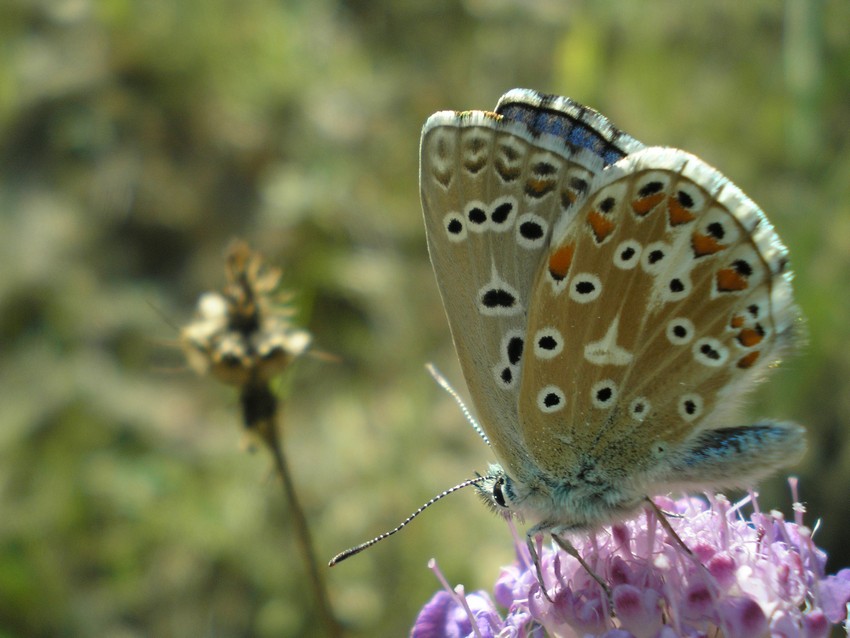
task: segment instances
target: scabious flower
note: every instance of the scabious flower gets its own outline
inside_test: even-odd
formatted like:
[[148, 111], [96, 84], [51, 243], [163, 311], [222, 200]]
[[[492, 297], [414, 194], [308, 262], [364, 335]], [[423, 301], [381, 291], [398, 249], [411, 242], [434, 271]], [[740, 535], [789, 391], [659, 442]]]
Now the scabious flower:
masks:
[[[611, 591], [610, 600], [600, 585], [570, 556], [556, 547], [537, 545], [546, 591], [542, 590], [524, 539], [520, 539], [512, 524], [517, 560], [503, 569], [494, 586], [492, 599], [485, 591], [464, 595], [461, 588], [452, 589], [433, 563], [433, 568], [444, 586], [421, 611], [412, 630], [411, 638], [485, 638], [554, 637], [655, 638], [697, 637], [754, 638], [767, 635], [785, 638], [826, 638], [834, 624], [846, 623], [850, 598], [850, 568], [828, 576], [824, 572], [826, 556], [812, 541], [812, 531], [803, 524], [803, 506], [796, 500], [796, 481], [792, 479], [795, 519], [788, 522], [780, 511], [760, 512], [755, 493], [733, 506], [722, 494], [711, 498], [655, 499], [679, 537], [694, 554], [689, 554], [666, 533], [652, 510], [635, 519], [603, 528], [597, 534], [569, 539]], [[754, 511], [747, 518], [741, 510], [749, 504]]]

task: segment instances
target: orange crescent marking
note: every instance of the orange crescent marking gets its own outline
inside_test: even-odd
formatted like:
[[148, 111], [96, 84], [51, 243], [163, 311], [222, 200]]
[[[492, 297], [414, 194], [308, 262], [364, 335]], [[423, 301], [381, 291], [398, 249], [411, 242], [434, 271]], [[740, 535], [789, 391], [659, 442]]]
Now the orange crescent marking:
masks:
[[550, 178], [548, 179], [539, 179], [529, 178], [526, 183], [526, 188], [528, 192], [536, 196], [542, 196], [553, 190], [555, 186], [555, 181]]
[[730, 268], [726, 268], [718, 271], [716, 278], [718, 291], [723, 292], [732, 292], [744, 290], [748, 287], [747, 280], [735, 270]]
[[521, 169], [518, 167], [512, 167], [501, 160], [497, 160], [495, 163], [497, 171], [502, 178], [508, 181], [512, 181], [521, 175]]
[[738, 336], [738, 340], [741, 345], [748, 348], [756, 345], [762, 341], [763, 336], [759, 331], [749, 328], [741, 331]]
[[692, 247], [696, 258], [704, 256], [714, 254], [724, 249], [724, 246], [722, 245], [713, 237], [699, 233], [693, 233], [692, 238]]
[[745, 321], [744, 317], [740, 315], [735, 315], [730, 322], [730, 327], [734, 329], [739, 328], [743, 326]]
[[695, 214], [683, 207], [677, 198], [671, 196], [668, 200], [669, 221], [671, 226], [675, 227], [692, 221], [696, 218]]
[[561, 207], [565, 210], [569, 208], [576, 202], [577, 198], [577, 194], [571, 190], [567, 189], [561, 190]]
[[737, 368], [746, 369], [752, 367], [759, 358], [760, 352], [758, 351], [752, 351], [737, 361]]
[[613, 231], [616, 225], [616, 224], [598, 211], [594, 210], [588, 214], [587, 220], [592, 229], [597, 242], [600, 243], [606, 239]]
[[637, 215], [642, 217], [647, 215], [656, 205], [662, 201], [664, 197], [664, 193], [658, 193], [632, 201], [632, 208]]
[[570, 244], [565, 244], [551, 253], [549, 260], [549, 271], [552, 277], [557, 281], [561, 281], [566, 277], [571, 265], [574, 253], [574, 246]]

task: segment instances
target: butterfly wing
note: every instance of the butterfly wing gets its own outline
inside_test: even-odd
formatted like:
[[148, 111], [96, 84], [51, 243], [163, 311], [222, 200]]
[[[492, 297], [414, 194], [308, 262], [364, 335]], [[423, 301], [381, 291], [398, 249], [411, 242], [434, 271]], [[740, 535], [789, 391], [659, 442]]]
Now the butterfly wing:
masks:
[[578, 480], [577, 471], [611, 482], [633, 480], [660, 463], [728, 411], [756, 377], [789, 344], [798, 312], [793, 305], [786, 250], [761, 210], [727, 179], [696, 157], [675, 149], [647, 148], [622, 159], [597, 176], [585, 201], [570, 221], [557, 225], [546, 264], [539, 272], [531, 299], [519, 407], [523, 444], [541, 468], [554, 476]]
[[523, 124], [527, 132], [537, 140], [542, 134], [557, 138], [571, 150], [586, 149], [601, 159], [605, 168], [626, 156], [644, 148], [644, 144], [614, 126], [599, 112], [565, 97], [543, 94], [529, 89], [513, 89], [500, 98], [495, 112], [503, 118]]
[[606, 164], [643, 145], [610, 126], [603, 117], [564, 98], [557, 98], [523, 90], [513, 90], [501, 99], [496, 112], [439, 112], [425, 123], [422, 135], [420, 185], [429, 251], [461, 366], [482, 425], [500, 461], [513, 476], [520, 476], [528, 461], [517, 416], [521, 368], [531, 290], [541, 265], [545, 261], [553, 229], [558, 220], [569, 219], [594, 177]]

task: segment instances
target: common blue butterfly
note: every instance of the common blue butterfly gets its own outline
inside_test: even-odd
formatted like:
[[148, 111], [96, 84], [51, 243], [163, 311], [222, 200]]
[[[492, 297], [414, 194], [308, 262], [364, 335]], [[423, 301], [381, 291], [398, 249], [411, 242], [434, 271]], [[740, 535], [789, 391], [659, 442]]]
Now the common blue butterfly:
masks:
[[499, 463], [474, 482], [494, 509], [519, 514], [532, 523], [528, 538], [547, 531], [569, 551], [564, 533], [593, 529], [633, 513], [654, 494], [665, 491], [747, 486], [777, 468], [795, 462], [805, 450], [804, 430], [796, 424], [766, 420], [752, 425], [732, 425], [732, 412], [739, 399], [793, 343], [799, 312], [793, 301], [787, 250], [761, 210], [723, 175], [693, 155], [673, 148], [649, 147], [611, 125], [602, 115], [569, 99], [516, 88], [503, 96], [494, 111], [439, 112], [429, 117], [422, 131], [420, 185], [429, 252], [461, 365], [483, 432]]
[[661, 491], [746, 486], [780, 466], [796, 461], [805, 448], [803, 429], [792, 423], [764, 421], [749, 426], [731, 425], [729, 415], [739, 399], [792, 342], [799, 313], [793, 302], [787, 251], [762, 211], [724, 176], [694, 156], [680, 150], [646, 146], [612, 126], [602, 115], [569, 99], [518, 89], [504, 94], [494, 112], [438, 112], [428, 119], [422, 133], [420, 187], [430, 255], [462, 368], [478, 416], [500, 465], [491, 466], [484, 489], [494, 507], [520, 513], [535, 523], [529, 534], [591, 529], [636, 510], [646, 497]]

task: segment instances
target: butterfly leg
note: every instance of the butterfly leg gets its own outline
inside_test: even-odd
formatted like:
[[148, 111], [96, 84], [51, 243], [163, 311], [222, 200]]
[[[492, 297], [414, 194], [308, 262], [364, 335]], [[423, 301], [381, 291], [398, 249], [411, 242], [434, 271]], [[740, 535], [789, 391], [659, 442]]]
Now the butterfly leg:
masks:
[[544, 597], [551, 603], [555, 602], [549, 596], [544, 580], [539, 554], [537, 551], [535, 541], [537, 534], [534, 530], [530, 530], [526, 538], [529, 551], [536, 573], [537, 579]]
[[560, 536], [553, 532], [551, 535], [556, 544], [569, 555], [576, 559], [584, 570], [598, 583], [605, 593], [609, 604], [609, 608], [613, 610], [612, 599], [612, 592], [610, 587], [591, 567], [584, 559], [575, 547], [565, 538]]
[[606, 596], [609, 610], [613, 616], [613, 600], [610, 586], [592, 568], [568, 539], [560, 535], [550, 523], [542, 523], [527, 531], [527, 544], [541, 589], [545, 597], [549, 602], [553, 602], [546, 589], [539, 555], [536, 548], [535, 539], [541, 532], [548, 531], [555, 543], [569, 555], [576, 559], [584, 570], [600, 585]]
[[661, 525], [675, 544], [679, 546], [696, 566], [703, 573], [708, 590], [713, 600], [717, 600], [719, 594], [715, 579], [693, 551], [687, 546], [683, 540], [673, 528], [666, 513], [649, 497], [644, 497], [649, 509], [653, 511]]
[[653, 511], [661, 525], [673, 541], [677, 545], [691, 558], [696, 559], [696, 556], [690, 548], [685, 543], [673, 528], [669, 521], [665, 512], [659, 508], [657, 504], [648, 496], [645, 499], [649, 509]]

